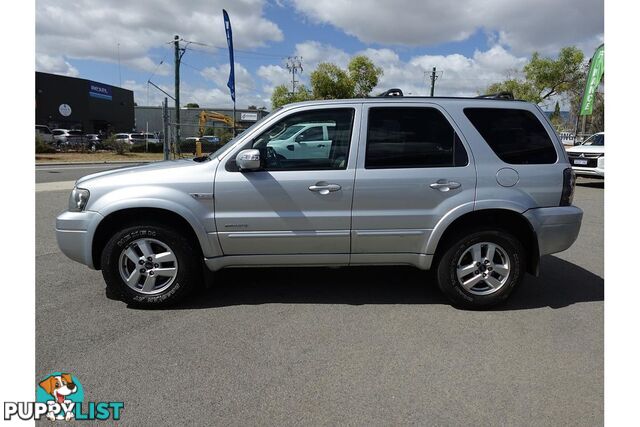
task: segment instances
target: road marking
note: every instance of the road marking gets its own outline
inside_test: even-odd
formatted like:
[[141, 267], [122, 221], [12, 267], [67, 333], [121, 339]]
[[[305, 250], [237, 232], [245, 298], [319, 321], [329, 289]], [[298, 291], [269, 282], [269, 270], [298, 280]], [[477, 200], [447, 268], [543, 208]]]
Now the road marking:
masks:
[[44, 192], [53, 191], [70, 190], [74, 188], [75, 181], [58, 181], [60, 182], [36, 183], [36, 192]]

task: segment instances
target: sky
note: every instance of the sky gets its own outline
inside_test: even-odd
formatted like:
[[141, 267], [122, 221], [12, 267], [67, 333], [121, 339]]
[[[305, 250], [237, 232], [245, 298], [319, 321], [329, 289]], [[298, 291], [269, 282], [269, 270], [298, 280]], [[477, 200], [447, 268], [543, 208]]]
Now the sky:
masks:
[[397, 86], [407, 94], [427, 95], [429, 91], [428, 73], [437, 66], [436, 95], [473, 96], [482, 93], [492, 83], [516, 76], [533, 52], [554, 57], [563, 46], [575, 45], [589, 57], [604, 40], [603, 0], [459, 0], [446, 2], [430, 0], [172, 0], [36, 0], [36, 70], [83, 78], [133, 90], [137, 105], [160, 105], [165, 95], [146, 83], [150, 80], [173, 95], [174, 35], [179, 35], [186, 50], [181, 65], [181, 105], [194, 101], [203, 107], [220, 108], [233, 105], [227, 87], [229, 61], [222, 15], [223, 8], [229, 12], [234, 36], [237, 107], [242, 108], [252, 105], [269, 109], [272, 89], [279, 84], [291, 84], [291, 76], [285, 66], [287, 56], [302, 56], [303, 71], [298, 78], [309, 87], [309, 74], [322, 61], [332, 62], [344, 68], [353, 55], [364, 54], [371, 58], [384, 72], [374, 93]]

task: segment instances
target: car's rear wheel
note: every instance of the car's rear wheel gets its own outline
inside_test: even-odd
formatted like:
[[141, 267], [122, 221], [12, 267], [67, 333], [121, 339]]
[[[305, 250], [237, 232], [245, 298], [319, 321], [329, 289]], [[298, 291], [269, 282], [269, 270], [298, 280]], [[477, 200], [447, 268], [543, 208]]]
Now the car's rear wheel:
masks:
[[523, 279], [525, 271], [525, 251], [522, 245], [516, 237], [505, 231], [499, 230], [485, 230], [452, 239], [442, 255], [437, 268], [438, 283], [441, 289], [454, 304], [466, 308], [478, 308], [492, 306], [503, 302]]
[[132, 304], [151, 307], [172, 304], [182, 299], [201, 283], [201, 259], [193, 250], [193, 245], [179, 233], [159, 225], [134, 225], [115, 233], [106, 245], [102, 253], [102, 272], [107, 286], [114, 290], [127, 302]]

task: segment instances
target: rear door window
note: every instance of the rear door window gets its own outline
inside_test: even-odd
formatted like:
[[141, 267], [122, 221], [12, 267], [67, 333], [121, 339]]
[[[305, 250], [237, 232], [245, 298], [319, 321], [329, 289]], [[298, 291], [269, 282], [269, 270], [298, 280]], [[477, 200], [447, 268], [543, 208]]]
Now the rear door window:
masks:
[[468, 164], [468, 157], [465, 149], [452, 126], [439, 110], [429, 107], [374, 107], [369, 110], [367, 140], [365, 163], [365, 169], [424, 168], [464, 166]]
[[506, 163], [513, 164], [551, 164], [556, 162], [557, 158], [556, 150], [549, 135], [540, 121], [534, 114], [527, 110], [503, 108], [465, 108], [464, 112], [466, 116], [497, 156]]

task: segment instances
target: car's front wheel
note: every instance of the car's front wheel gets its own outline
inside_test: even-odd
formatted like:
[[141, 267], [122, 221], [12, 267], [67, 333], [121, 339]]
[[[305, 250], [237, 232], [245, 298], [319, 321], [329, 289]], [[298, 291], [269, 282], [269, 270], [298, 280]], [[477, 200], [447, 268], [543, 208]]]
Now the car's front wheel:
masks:
[[107, 286], [116, 291], [128, 303], [145, 306], [161, 306], [174, 303], [186, 296], [201, 282], [201, 258], [194, 252], [192, 244], [184, 236], [177, 232], [159, 225], [134, 225], [115, 233], [106, 245], [102, 253], [102, 272]]
[[440, 259], [437, 269], [438, 285], [454, 304], [467, 308], [478, 308], [492, 306], [504, 301], [523, 279], [525, 271], [525, 251], [519, 240], [508, 232], [499, 230], [487, 230], [468, 234], [452, 240]]

